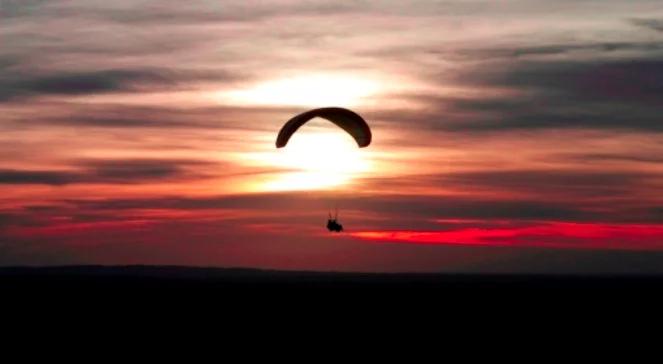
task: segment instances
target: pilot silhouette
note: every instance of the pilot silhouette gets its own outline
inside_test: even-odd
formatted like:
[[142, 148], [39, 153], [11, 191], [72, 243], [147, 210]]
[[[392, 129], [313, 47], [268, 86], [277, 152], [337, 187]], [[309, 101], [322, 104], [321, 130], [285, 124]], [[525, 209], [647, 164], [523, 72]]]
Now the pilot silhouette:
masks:
[[331, 232], [342, 232], [343, 230], [343, 226], [339, 223], [337, 221], [337, 214], [336, 212], [336, 216], [332, 219], [331, 213], [329, 213], [329, 218], [327, 224], [327, 229]]

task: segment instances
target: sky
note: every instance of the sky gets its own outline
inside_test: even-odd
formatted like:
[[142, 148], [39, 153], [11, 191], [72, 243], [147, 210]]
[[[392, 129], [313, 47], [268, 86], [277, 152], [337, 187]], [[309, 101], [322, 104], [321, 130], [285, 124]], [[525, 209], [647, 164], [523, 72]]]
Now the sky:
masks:
[[[0, 0], [0, 265], [154, 264], [336, 271], [591, 273], [662, 274], [663, 268], [663, 8], [659, 0], [289, 1], [196, 1]], [[299, 130], [284, 149], [273, 146], [279, 129], [289, 118], [308, 109], [326, 106], [348, 107], [362, 115], [372, 128], [373, 142], [368, 148], [358, 148], [350, 136], [330, 123], [317, 118]], [[334, 235], [324, 229], [328, 213], [337, 209], [346, 232]]]

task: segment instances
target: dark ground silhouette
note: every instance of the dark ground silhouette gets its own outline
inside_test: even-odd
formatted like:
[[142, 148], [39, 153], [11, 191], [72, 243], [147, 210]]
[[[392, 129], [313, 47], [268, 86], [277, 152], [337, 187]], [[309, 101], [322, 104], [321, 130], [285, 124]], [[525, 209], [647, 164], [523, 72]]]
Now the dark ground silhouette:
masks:
[[663, 277], [651, 276], [550, 275], [414, 273], [357, 273], [286, 271], [230, 268], [204, 268], [173, 266], [65, 266], [61, 267], [0, 267], [0, 285], [5, 289], [15, 288], [59, 291], [69, 289], [84, 289], [89, 291], [128, 290], [146, 288], [161, 289], [248, 291], [256, 292], [273, 290], [294, 292], [304, 290], [310, 293], [320, 293], [336, 291], [353, 291], [359, 294], [387, 294], [406, 291], [417, 295], [450, 297], [458, 293], [477, 295], [520, 294], [524, 292], [542, 295], [570, 292], [577, 294], [610, 293], [625, 291], [645, 293], [663, 291]]
[[378, 328], [392, 333], [399, 326], [434, 325], [436, 330], [449, 331], [452, 326], [471, 331], [478, 330], [480, 324], [497, 328], [512, 327], [514, 320], [524, 320], [530, 325], [545, 328], [562, 322], [584, 323], [591, 322], [613, 325], [618, 315], [628, 322], [646, 322], [659, 313], [662, 305], [663, 277], [623, 276], [560, 276], [461, 274], [377, 274], [296, 272], [242, 269], [197, 268], [168, 266], [72, 266], [36, 268], [0, 268], [0, 306], [4, 308], [6, 320], [23, 320], [27, 317], [37, 317], [39, 321], [60, 320], [59, 326], [70, 325], [73, 319], [87, 322], [153, 322], [170, 327], [175, 323], [200, 324], [216, 320], [214, 325], [221, 331], [236, 327], [251, 330], [250, 323], [282, 329], [302, 324], [306, 327], [325, 330], [335, 326], [340, 330], [352, 330], [352, 326]]

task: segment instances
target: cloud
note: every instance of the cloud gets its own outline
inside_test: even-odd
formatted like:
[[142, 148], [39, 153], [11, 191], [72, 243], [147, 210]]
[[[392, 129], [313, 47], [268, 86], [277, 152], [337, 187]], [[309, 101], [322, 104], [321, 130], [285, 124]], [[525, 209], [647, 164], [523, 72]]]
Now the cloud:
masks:
[[[394, 212], [388, 215], [394, 219], [413, 217], [433, 219], [500, 219], [523, 220], [588, 221], [636, 222], [660, 222], [660, 215], [651, 209], [657, 202], [643, 200], [643, 195], [654, 194], [663, 186], [663, 174], [654, 171], [642, 172], [627, 170], [604, 171], [596, 168], [594, 173], [580, 165], [575, 168], [528, 170], [461, 172], [391, 178], [374, 178], [361, 181], [366, 188], [386, 188], [391, 191], [407, 191], [426, 186], [430, 188], [444, 189], [448, 195], [432, 197], [422, 196], [409, 196], [369, 198], [364, 203], [367, 211]], [[349, 205], [353, 206], [353, 201], [346, 201]]]
[[85, 2], [46, 1], [40, 0], [29, 0], [18, 2], [10, 2], [3, 10], [6, 17], [24, 17], [28, 16], [39, 17], [58, 16], [62, 17], [92, 19], [99, 21], [109, 21], [132, 25], [169, 24], [193, 24], [227, 22], [243, 22], [259, 20], [270, 17], [300, 15], [331, 14], [339, 14], [367, 9], [363, 1], [349, 1], [342, 3], [333, 1], [321, 0], [301, 2], [285, 1], [276, 1], [268, 2], [253, 0], [239, 2], [223, 1], [216, 3], [210, 3], [184, 6], [178, 1], [164, 1], [157, 7], [140, 7], [132, 2], [119, 0], [113, 3], [94, 6], [90, 6]]
[[448, 228], [444, 230], [426, 231], [364, 231], [353, 233], [357, 238], [381, 241], [393, 241], [409, 243], [432, 244], [457, 244], [480, 245], [522, 246], [557, 248], [590, 249], [626, 249], [659, 250], [663, 248], [663, 243], [659, 242], [663, 235], [663, 226], [659, 225], [629, 224], [609, 224], [587, 223], [583, 224], [562, 222], [532, 224], [525, 226], [504, 226], [488, 228]]
[[566, 55], [574, 53], [588, 53], [597, 56], [605, 56], [606, 53], [628, 52], [650, 52], [663, 51], [663, 42], [589, 42], [587, 43], [567, 43], [521, 46], [508, 46], [496, 48], [479, 48], [452, 50], [450, 51], [430, 50], [429, 53], [438, 55], [450, 59], [466, 61], [479, 61], [483, 62], [488, 61], [515, 59], [524, 60], [530, 58], [542, 56], [553, 56]]
[[[212, 209], [227, 209], [259, 212], [286, 211], [325, 214], [329, 208], [329, 201], [333, 200], [346, 211], [354, 211], [357, 219], [362, 220], [364, 216], [381, 216], [390, 220], [390, 224], [396, 224], [400, 221], [414, 222], [419, 225], [432, 219], [489, 219], [644, 222], [658, 221], [661, 215], [652, 210], [654, 202], [642, 201], [642, 194], [656, 190], [663, 182], [662, 175], [655, 172], [618, 171], [588, 171], [578, 167], [555, 170], [541, 169], [463, 172], [390, 178], [368, 178], [359, 182], [369, 191], [374, 185], [394, 191], [409, 191], [413, 186], [444, 187], [451, 195], [435, 196], [423, 194], [400, 195], [396, 192], [389, 194], [366, 194], [360, 195], [337, 193], [332, 196], [324, 193], [306, 194], [293, 192], [201, 197], [202, 198], [165, 196], [157, 198], [137, 199], [69, 200], [65, 202], [84, 210], [126, 210], [146, 208], [190, 211]], [[453, 191], [463, 191], [462, 195], [454, 195]]]
[[114, 91], [129, 90], [133, 89], [136, 85], [145, 84], [169, 84], [169, 80], [158, 73], [150, 71], [107, 70], [84, 73], [66, 73], [18, 80], [14, 83], [13, 88], [30, 93], [74, 95], [109, 92]]
[[32, 184], [61, 185], [72, 183], [78, 178], [78, 174], [64, 171], [36, 171], [20, 170], [2, 169], [0, 172], [0, 184]]
[[185, 170], [194, 166], [208, 165], [212, 164], [201, 161], [175, 160], [145, 160], [103, 160], [87, 161], [82, 164], [86, 167], [86, 179], [103, 183], [128, 183], [145, 181], [164, 180], [172, 179], [176, 177], [180, 178], [193, 175]]
[[568, 160], [580, 162], [587, 162], [587, 163], [604, 161], [611, 162], [628, 162], [651, 163], [663, 163], [663, 156], [655, 152], [648, 153], [643, 151], [641, 154], [626, 153], [622, 154], [614, 153], [564, 153], [554, 154], [549, 157], [550, 161]]
[[42, 6], [49, 3], [49, 0], [27, 0], [15, 1], [9, 0], [11, 1], [3, 1], [0, 5], [0, 15], [7, 19], [16, 17], [29, 16], [39, 9]]
[[43, 95], [64, 95], [62, 96], [100, 94], [118, 92], [152, 91], [170, 89], [180, 89], [201, 81], [209, 82], [234, 80], [238, 77], [225, 72], [217, 71], [188, 71], [184, 70], [148, 68], [142, 69], [115, 69], [77, 72], [61, 71], [51, 71], [47, 73], [36, 71], [30, 71], [10, 69], [14, 64], [7, 64], [4, 68], [0, 68], [0, 80], [5, 85], [0, 92], [0, 101], [5, 101], [21, 97], [31, 97]]
[[641, 18], [637, 18], [635, 19], [631, 19], [630, 22], [635, 25], [652, 30], [659, 32], [663, 32], [663, 20], [661, 19], [651, 19]]
[[654, 206], [656, 207], [651, 207], [648, 212], [652, 217], [652, 221], [657, 221], [655, 222], [663, 223], [663, 206]]
[[126, 184], [199, 178], [206, 177], [203, 173], [190, 171], [190, 167], [202, 166], [212, 164], [201, 161], [175, 160], [163, 160], [140, 159], [136, 160], [105, 160], [83, 161], [79, 162], [76, 169], [67, 170], [47, 171], [0, 169], [0, 184], [32, 185], [37, 184], [56, 186], [74, 184]]
[[[92, 247], [105, 246], [111, 251], [125, 245], [133, 247], [125, 252], [132, 257], [141, 252], [135, 248], [136, 244], [160, 244], [164, 253], [200, 251], [202, 245], [213, 247], [212, 252], [234, 244], [236, 249], [254, 257], [258, 254], [276, 254], [286, 249], [288, 254], [298, 254], [300, 247], [311, 247], [310, 239], [316, 239], [315, 254], [320, 255], [319, 244], [325, 244], [324, 220], [332, 200], [341, 205], [341, 216], [349, 232], [397, 230], [405, 231], [442, 232], [432, 238], [454, 238], [452, 242], [460, 242], [459, 238], [473, 238], [487, 246], [506, 245], [514, 247], [565, 247], [574, 248], [591, 245], [596, 248], [605, 248], [603, 239], [599, 244], [594, 236], [608, 228], [623, 226], [626, 230], [619, 230], [619, 240], [611, 246], [626, 249], [642, 247], [629, 244], [633, 241], [653, 246], [658, 243], [637, 231], [619, 221], [630, 213], [624, 209], [617, 215], [602, 211], [587, 211], [582, 204], [560, 201], [544, 196], [529, 200], [479, 198], [473, 195], [457, 196], [342, 194], [288, 192], [274, 193], [196, 197], [169, 196], [149, 198], [74, 199], [55, 201], [53, 206], [37, 205], [14, 212], [2, 235], [16, 241], [20, 238], [66, 246], [80, 247], [80, 243], [98, 237]], [[354, 252], [365, 248], [353, 245], [358, 242], [333, 239], [331, 243], [335, 250], [344, 246]], [[420, 259], [432, 258], [444, 254], [431, 252], [421, 254]], [[560, 231], [573, 234], [555, 235], [549, 227], [565, 227]], [[381, 245], [376, 251], [384, 252], [395, 247]], [[288, 248], [276, 245], [276, 241], [289, 242]], [[659, 205], [647, 206], [652, 215]], [[402, 248], [404, 253], [414, 253], [413, 248]], [[144, 247], [153, 254], [153, 245]], [[653, 222], [644, 218], [636, 223]], [[169, 241], [175, 245], [164, 248]], [[572, 231], [566, 227], [576, 225]], [[190, 249], [193, 242], [197, 249]], [[573, 223], [583, 222], [582, 226]]]
[[537, 93], [544, 97], [551, 97], [558, 100], [572, 101], [572, 98], [581, 101], [608, 101], [653, 102], [663, 89], [663, 60], [657, 59], [632, 59], [625, 61], [621, 60], [611, 61], [607, 60], [577, 61], [521, 62], [504, 66], [501, 70], [493, 68], [473, 70], [473, 75], [465, 75], [467, 81], [481, 85], [485, 85], [514, 88], [523, 91], [529, 91], [531, 96]]
[[[135, 243], [174, 241], [169, 252], [179, 264], [182, 251], [196, 251], [189, 243], [210, 244], [209, 262], [241, 263], [233, 258], [241, 251], [259, 260], [270, 254], [292, 254], [292, 250], [273, 245], [274, 231], [288, 229], [294, 251], [304, 246], [329, 262], [317, 244], [300, 244], [323, 228], [327, 210], [337, 201], [348, 228], [419, 230], [439, 228], [439, 220], [463, 219], [467, 227], [498, 229], [503, 219], [520, 226], [535, 220], [589, 222], [661, 222], [661, 200], [654, 198], [662, 183], [653, 170], [659, 162], [654, 139], [662, 130], [660, 102], [663, 52], [657, 11], [647, 12], [643, 2], [609, 1], [507, 2], [482, 1], [442, 2], [290, 1], [211, 2], [192, 4], [166, 0], [155, 6], [124, 0], [111, 1], [3, 1], [0, 29], [4, 41], [0, 51], [0, 92], [4, 153], [0, 184], [22, 196], [7, 201], [0, 217], [0, 226], [40, 227], [40, 243], [77, 243], [105, 240], [109, 251], [125, 246], [124, 257], [154, 257], [154, 247]], [[376, 112], [366, 102], [366, 115], [375, 125], [376, 145], [367, 152], [378, 159], [374, 173], [400, 173], [398, 162], [422, 161], [419, 170], [432, 175], [356, 181], [365, 193], [300, 193], [198, 196], [219, 179], [214, 189], [225, 194], [223, 177], [260, 174], [271, 170], [186, 159], [148, 159], [147, 156], [199, 155], [212, 150], [214, 158], [236, 158], [236, 154], [272, 146], [270, 136], [297, 108], [217, 106], [216, 94], [295, 73], [330, 72], [384, 75], [386, 90], [406, 88], [423, 94], [397, 94], [393, 103], [377, 101]], [[38, 170], [54, 159], [107, 155], [134, 155], [132, 159], [66, 159], [64, 169]], [[396, 253], [391, 261], [411, 261], [414, 266], [444, 254], [422, 254], [406, 260]], [[146, 185], [173, 182], [172, 196], [153, 196], [164, 190]], [[145, 191], [143, 198], [120, 197], [138, 191]], [[390, 193], [370, 193], [375, 183]], [[218, 250], [236, 241], [235, 251]], [[67, 188], [34, 188], [34, 184]], [[495, 170], [506, 164], [515, 170]], [[428, 188], [445, 195], [426, 194]], [[330, 245], [338, 251], [340, 238]], [[600, 3], [601, 17], [594, 16]]]
[[618, 194], [625, 194], [635, 188], [639, 188], [648, 179], [663, 176], [651, 173], [623, 172], [591, 172], [583, 171], [546, 169], [547, 170], [486, 171], [453, 173], [434, 176], [435, 180], [439, 185], [452, 186], [461, 186], [466, 189], [481, 188], [495, 190], [504, 190], [512, 192], [528, 193], [540, 195], [578, 198], [578, 194], [583, 197], [602, 196], [609, 197]]
[[290, 193], [264, 193], [258, 194], [219, 196], [211, 196], [198, 198], [192, 197], [163, 197], [140, 199], [110, 199], [88, 200], [68, 200], [64, 202], [84, 209], [101, 210], [121, 210], [145, 208], [188, 210], [213, 209], [258, 209], [271, 210], [301, 208], [312, 208], [316, 203], [317, 199]]
[[552, 219], [581, 219], [588, 218], [587, 214], [574, 207], [550, 201], [523, 201], [445, 197], [433, 198], [426, 196], [409, 197], [404, 196], [362, 201], [372, 211], [394, 211], [393, 217], [411, 215], [430, 218], [459, 218], [482, 219], [521, 219], [525, 220]]
[[400, 95], [400, 98], [423, 104], [422, 108], [410, 109], [378, 110], [371, 115], [380, 120], [401, 123], [405, 121], [416, 124], [419, 129], [472, 133], [481, 132], [507, 132], [518, 130], [590, 129], [605, 131], [628, 131], [663, 132], [660, 116], [663, 111], [660, 96], [663, 92], [663, 59], [633, 59], [629, 60], [605, 60], [577, 61], [559, 60], [511, 62], [496, 62], [492, 64], [479, 64], [457, 72], [453, 76], [439, 75], [437, 81], [441, 86], [447, 84], [459, 85], [467, 89], [486, 90], [491, 91], [487, 96], [483, 92], [478, 95], [456, 96], [428, 94]]
[[173, 104], [156, 106], [140, 106], [117, 103], [96, 104], [72, 102], [41, 102], [39, 108], [32, 108], [29, 101], [19, 104], [21, 112], [17, 112], [14, 116], [7, 115], [6, 122], [12, 122], [16, 128], [27, 125], [38, 126], [64, 126], [87, 127], [120, 128], [143, 128], [184, 129], [267, 130], [273, 130], [275, 126], [271, 126], [264, 120], [286, 120], [293, 114], [302, 110], [292, 107], [244, 106], [221, 106], [179, 107]]
[[[445, 197], [433, 198], [423, 195], [416, 196], [398, 195], [386, 196], [372, 195], [370, 196], [337, 196], [334, 201], [345, 210], [386, 213], [393, 218], [453, 218], [509, 218], [518, 219], [579, 218], [586, 217], [585, 213], [571, 206], [551, 201], [532, 201], [486, 200], [475, 198]], [[120, 210], [145, 208], [190, 210], [209, 209], [242, 209], [258, 211], [310, 211], [325, 214], [329, 207], [328, 198], [322, 196], [309, 196], [296, 193], [264, 193], [256, 194], [194, 198], [170, 197], [143, 199], [68, 200], [66, 202], [84, 209], [101, 210]]]
[[0, 212], [0, 230], [1, 230], [5, 227], [11, 225], [15, 223], [17, 219], [17, 214], [14, 213], [10, 213]]

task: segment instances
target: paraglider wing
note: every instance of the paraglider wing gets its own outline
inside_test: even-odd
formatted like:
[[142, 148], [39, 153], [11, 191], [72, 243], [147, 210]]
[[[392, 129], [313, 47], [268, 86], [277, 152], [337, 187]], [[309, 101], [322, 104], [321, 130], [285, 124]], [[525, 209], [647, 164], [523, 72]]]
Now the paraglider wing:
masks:
[[372, 137], [370, 128], [363, 118], [351, 110], [337, 107], [330, 107], [315, 109], [305, 112], [294, 117], [284, 124], [278, 135], [276, 143], [276, 148], [282, 148], [287, 144], [290, 138], [303, 124], [316, 117], [320, 117], [330, 121], [340, 127], [352, 136], [360, 147], [365, 147], [369, 145]]

